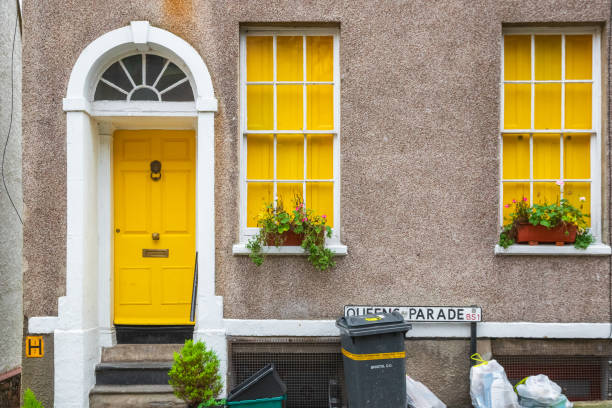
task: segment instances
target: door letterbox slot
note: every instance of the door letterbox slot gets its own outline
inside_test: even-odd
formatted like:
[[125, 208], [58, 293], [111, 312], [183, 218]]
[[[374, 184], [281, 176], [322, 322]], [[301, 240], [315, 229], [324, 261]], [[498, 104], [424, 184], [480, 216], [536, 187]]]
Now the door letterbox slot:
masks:
[[168, 258], [169, 256], [169, 249], [143, 249], [142, 252], [142, 257], [155, 258]]

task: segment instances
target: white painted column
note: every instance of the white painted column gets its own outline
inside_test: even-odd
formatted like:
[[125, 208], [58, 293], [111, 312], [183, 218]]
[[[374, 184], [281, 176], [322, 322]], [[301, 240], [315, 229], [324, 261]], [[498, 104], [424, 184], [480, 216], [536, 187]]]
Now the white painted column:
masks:
[[[197, 122], [197, 145], [196, 196], [196, 249], [198, 253], [199, 272], [198, 277], [198, 289], [196, 313], [196, 325], [194, 335], [195, 339], [203, 341], [217, 353], [220, 361], [220, 371], [223, 379], [227, 378], [228, 360], [227, 355], [226, 332], [223, 320], [223, 300], [221, 296], [215, 296], [215, 255], [214, 168], [215, 161], [214, 152], [214, 112], [199, 112]], [[223, 394], [227, 392], [224, 380], [224, 387]]]
[[59, 298], [58, 305], [59, 322], [54, 334], [54, 366], [55, 378], [54, 383], [55, 407], [88, 407], [88, 392], [95, 383], [94, 368], [99, 359], [97, 301], [98, 252], [97, 219], [97, 169], [98, 149], [97, 130], [93, 126], [89, 115], [82, 111], [67, 111], [67, 215], [67, 247], [66, 296]]
[[110, 124], [101, 123], [98, 125], [99, 133], [98, 169], [98, 189], [100, 193], [98, 199], [98, 235], [99, 239], [98, 280], [98, 318], [100, 346], [105, 347], [111, 347], [116, 344], [116, 335], [113, 323], [113, 281], [114, 277], [113, 270], [114, 261], [113, 256], [113, 243], [114, 235], [112, 231], [113, 225], [113, 173], [112, 169], [113, 157], [113, 130]]

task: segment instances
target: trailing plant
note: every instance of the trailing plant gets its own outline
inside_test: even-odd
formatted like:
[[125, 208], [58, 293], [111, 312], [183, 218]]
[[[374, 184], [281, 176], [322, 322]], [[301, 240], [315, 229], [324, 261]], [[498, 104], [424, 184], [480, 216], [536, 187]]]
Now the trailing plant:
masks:
[[504, 248], [507, 248], [515, 243], [515, 239], [511, 237], [510, 233], [512, 228], [508, 226], [503, 226], [501, 234], [500, 232], [499, 240], [498, 244]]
[[575, 247], [581, 249], [585, 249], [594, 242], [594, 239], [592, 235], [587, 233], [588, 234], [580, 234], [576, 236], [576, 240], [574, 244]]
[[316, 268], [323, 271], [335, 266], [332, 251], [325, 247], [325, 237], [331, 237], [332, 230], [327, 224], [327, 215], [317, 215], [314, 210], [306, 208], [301, 197], [296, 195], [292, 209], [288, 211], [284, 206], [282, 200], [278, 200], [276, 204], [272, 203], [266, 205], [264, 209], [258, 216], [257, 225], [261, 230], [245, 245], [250, 251], [250, 259], [259, 267], [264, 261], [263, 246], [270, 245], [281, 246], [285, 241], [285, 233], [290, 231], [303, 237], [301, 247], [307, 251], [309, 262]]
[[[506, 218], [507, 222], [502, 228], [500, 235], [498, 244], [503, 247], [507, 248], [515, 243], [516, 235], [517, 225], [523, 223], [528, 223], [535, 226], [541, 225], [549, 229], [561, 226], [575, 225], [577, 228], [577, 234], [574, 246], [580, 249], [586, 249], [594, 240], [587, 228], [588, 227], [586, 219], [590, 215], [582, 213], [583, 202], [586, 200], [584, 196], [579, 198], [580, 203], [580, 209], [574, 206], [566, 199], [562, 199], [552, 204], [534, 204], [530, 207], [527, 203], [527, 198], [525, 196], [520, 200], [512, 200], [512, 203], [505, 204], [504, 207], [508, 208], [513, 207], [513, 212]], [[568, 235], [569, 231], [566, 229], [564, 234]]]
[[216, 400], [223, 387], [222, 377], [219, 373], [219, 360], [215, 352], [211, 349], [207, 349], [205, 343], [199, 341], [187, 340], [179, 353], [174, 352], [174, 363], [169, 373], [169, 384], [173, 387], [174, 393], [177, 397], [186, 401], [189, 406], [195, 407], [203, 403], [203, 407], [214, 406], [219, 404]]
[[22, 408], [44, 408], [42, 404], [38, 401], [33, 391], [29, 388], [27, 388], [24, 394], [23, 402], [24, 402]]

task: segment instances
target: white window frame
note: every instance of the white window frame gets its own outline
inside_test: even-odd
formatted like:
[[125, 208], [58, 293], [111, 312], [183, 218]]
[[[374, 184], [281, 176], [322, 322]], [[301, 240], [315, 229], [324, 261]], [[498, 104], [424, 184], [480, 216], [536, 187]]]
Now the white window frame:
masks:
[[[240, 244], [234, 246], [233, 254], [241, 254], [248, 253], [243, 245], [260, 230], [257, 228], [247, 227], [247, 186], [246, 169], [247, 151], [246, 138], [248, 134], [303, 134], [305, 138], [307, 134], [333, 134], [333, 178], [325, 181], [333, 181], [333, 213], [334, 225], [331, 238], [326, 238], [326, 246], [330, 248], [337, 254], [346, 254], [346, 248], [340, 242], [340, 227], [341, 223], [340, 202], [340, 106], [339, 29], [335, 28], [293, 27], [243, 27], [240, 31], [240, 176]], [[333, 36], [333, 81], [315, 83], [330, 84], [334, 86], [333, 95], [333, 104], [334, 126], [332, 130], [276, 130], [276, 92], [274, 92], [274, 130], [270, 131], [247, 130], [246, 87], [246, 36], [274, 36], [273, 47], [273, 63], [274, 81], [254, 82], [256, 84], [269, 84], [275, 87], [279, 84], [289, 84], [296, 83], [306, 85], [310, 83], [305, 76], [302, 81], [276, 81], [276, 37], [281, 36], [304, 36], [303, 56], [304, 74], [306, 74], [307, 54], [305, 48], [306, 36]], [[277, 248], [273, 247], [264, 251], [273, 254], [300, 254], [304, 252], [300, 247], [287, 247]], [[303, 183], [307, 175], [304, 169], [304, 180], [276, 180], [276, 163], [274, 163], [274, 182], [288, 182]], [[307, 93], [304, 89], [303, 96], [304, 110], [303, 108], [304, 122], [307, 114], [306, 105]], [[306, 144], [303, 151], [306, 159]], [[304, 168], [308, 164], [304, 159]], [[274, 147], [276, 151], [276, 137]], [[274, 196], [277, 196], [275, 187]]]
[[[195, 93], [195, 82], [193, 77], [184, 63], [175, 58], [170, 58], [159, 51], [149, 49], [145, 51], [139, 50], [138, 51], [132, 50], [122, 52], [115, 55], [101, 67], [94, 80], [89, 85], [89, 101], [92, 113], [96, 116], [119, 116], [126, 115], [126, 111], [135, 115], [140, 115], [144, 112], [148, 112], [162, 116], [180, 116], [191, 117], [197, 114], [197, 112], [204, 104], [198, 102]], [[133, 101], [128, 98], [125, 100], [94, 100], [94, 95], [99, 82], [103, 80], [102, 76], [110, 66], [119, 61], [124, 70], [122, 59], [139, 54], [146, 55], [147, 54], [156, 55], [167, 60], [163, 70], [172, 62], [185, 74], [194, 94], [194, 101], [171, 102], [165, 101]], [[143, 60], [143, 73], [146, 72], [144, 67], [145, 65]], [[129, 80], [133, 82], [132, 76], [128, 76]], [[154, 90], [158, 95], [159, 91]]]
[[[503, 182], [530, 182], [530, 200], [533, 201], [533, 134], [544, 133], [560, 133], [560, 176], [563, 181], [563, 138], [565, 133], [591, 133], [590, 149], [591, 169], [591, 179], [569, 180], [578, 182], [583, 181], [591, 183], [591, 226], [590, 230], [595, 240], [595, 244], [586, 251], [575, 250], [574, 248], [533, 246], [515, 244], [506, 250], [498, 246], [495, 252], [501, 254], [564, 254], [573, 255], [582, 254], [605, 255], [610, 254], [610, 248], [602, 244], [601, 181], [601, 160], [602, 138], [601, 134], [602, 124], [601, 110], [602, 106], [601, 71], [601, 33], [598, 27], [590, 26], [586, 27], [512, 27], [504, 28], [502, 32], [501, 53], [500, 100], [499, 171], [499, 225], [503, 226]], [[545, 130], [534, 128], [535, 86], [531, 86], [531, 129], [504, 129], [504, 83], [524, 83], [528, 84], [543, 83], [562, 83], [561, 118], [561, 129]], [[562, 79], [553, 81], [535, 81], [535, 58], [534, 35], [544, 35], [547, 34], [562, 35]], [[564, 129], [565, 121], [565, 84], [575, 82], [592, 83], [592, 124], [591, 129]], [[565, 35], [589, 34], [593, 36], [592, 47], [592, 80], [565, 80]], [[504, 81], [504, 44], [506, 35], [531, 35], [531, 79], [519, 81]], [[530, 134], [530, 179], [503, 179], [503, 134]], [[537, 181], [557, 181], [555, 180], [541, 180]]]

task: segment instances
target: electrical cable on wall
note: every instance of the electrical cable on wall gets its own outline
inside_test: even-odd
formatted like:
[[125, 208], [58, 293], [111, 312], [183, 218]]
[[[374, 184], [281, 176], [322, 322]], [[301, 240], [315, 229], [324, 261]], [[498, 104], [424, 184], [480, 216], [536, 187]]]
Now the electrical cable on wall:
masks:
[[6, 182], [4, 171], [5, 160], [7, 148], [11, 133], [12, 127], [14, 108], [14, 71], [14, 52], [16, 37], [17, 28], [19, 17], [18, 13], [16, 13], [16, 17], [12, 43], [11, 60], [10, 59], [11, 69], [11, 103], [9, 125], [7, 135], [4, 146], [2, 158], [1, 169], [1, 173], [3, 185], [8, 197], [11, 204], [14, 210], [22, 225], [23, 225], [23, 221], [21, 216], [18, 211], [8, 189]]

